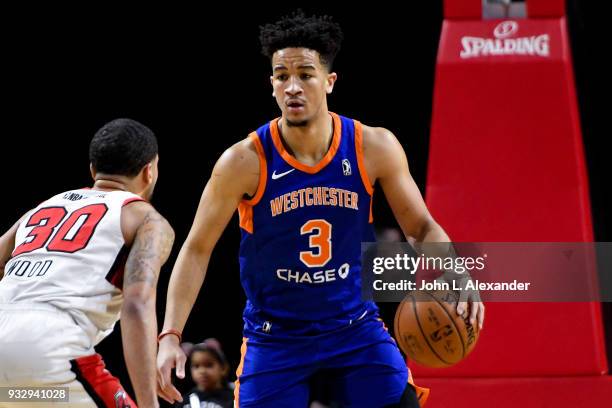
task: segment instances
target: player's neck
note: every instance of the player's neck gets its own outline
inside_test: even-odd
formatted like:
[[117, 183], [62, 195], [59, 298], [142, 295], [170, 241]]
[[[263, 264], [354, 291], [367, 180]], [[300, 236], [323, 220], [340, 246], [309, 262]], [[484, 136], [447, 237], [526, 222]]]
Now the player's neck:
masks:
[[108, 178], [102, 179], [96, 179], [92, 188], [92, 189], [96, 190], [111, 191], [116, 190], [125, 191], [129, 191], [128, 187], [126, 183], [120, 180], [116, 180]]
[[333, 118], [326, 110], [324, 113], [313, 119], [305, 126], [290, 126], [284, 117], [279, 121], [279, 129], [284, 146], [294, 157], [300, 161], [314, 164], [321, 160], [328, 150], [333, 136]]

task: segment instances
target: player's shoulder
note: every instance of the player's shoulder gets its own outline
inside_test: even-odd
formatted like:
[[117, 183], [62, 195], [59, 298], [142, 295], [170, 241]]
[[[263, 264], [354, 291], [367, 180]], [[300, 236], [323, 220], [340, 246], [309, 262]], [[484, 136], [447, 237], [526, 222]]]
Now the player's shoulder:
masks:
[[157, 211], [151, 203], [143, 200], [135, 200], [129, 202], [122, 207], [121, 223], [123, 235], [127, 244], [130, 245], [135, 235], [139, 228], [145, 225], [157, 230], [161, 233], [165, 233], [174, 234], [173, 229], [168, 220]]
[[142, 223], [143, 222], [148, 219], [156, 219], [165, 223], [169, 223], [157, 210], [150, 202], [143, 200], [126, 201], [126, 204], [122, 208], [122, 215], [133, 219]]
[[381, 127], [373, 127], [364, 125], [362, 130], [363, 138], [362, 147], [364, 160], [367, 173], [371, 180], [376, 180], [382, 177], [386, 174], [393, 173], [397, 167], [397, 163], [401, 163], [405, 158], [404, 150], [395, 135], [388, 129]]
[[213, 171], [213, 175], [221, 175], [225, 177], [230, 177], [236, 181], [253, 178], [257, 179], [259, 175], [261, 162], [266, 160], [261, 147], [261, 145], [255, 134], [250, 135], [229, 147], [222, 154], [217, 162]]
[[391, 131], [383, 127], [377, 127], [365, 125], [362, 125], [362, 133], [364, 154], [374, 154], [376, 155], [385, 153], [397, 148], [397, 139]]

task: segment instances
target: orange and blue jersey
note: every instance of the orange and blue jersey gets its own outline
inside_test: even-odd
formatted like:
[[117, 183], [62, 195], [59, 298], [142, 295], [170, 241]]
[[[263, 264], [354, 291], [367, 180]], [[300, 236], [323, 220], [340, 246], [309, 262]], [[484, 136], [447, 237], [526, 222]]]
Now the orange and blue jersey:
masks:
[[244, 314], [247, 331], [264, 323], [282, 325], [292, 332], [312, 332], [332, 330], [377, 309], [374, 303], [363, 301], [361, 297], [361, 243], [375, 241], [371, 212], [373, 190], [365, 172], [362, 154], [362, 140], [361, 124], [357, 121], [333, 114], [333, 134], [328, 152], [317, 165], [311, 166], [299, 162], [285, 150], [278, 130], [278, 119], [261, 127], [250, 135], [257, 149], [260, 159], [260, 182], [255, 197], [241, 203], [239, 209], [242, 236], [240, 252], [241, 281], [247, 296], [247, 303]]
[[311, 166], [299, 162], [285, 150], [279, 131], [277, 118], [250, 135], [259, 155], [260, 179], [255, 196], [240, 203], [239, 210], [242, 237], [240, 249], [241, 281], [247, 296], [244, 318], [244, 340], [235, 391], [235, 403], [238, 408], [306, 407], [311, 396], [309, 382], [314, 375], [329, 375], [326, 381], [333, 391], [332, 397], [340, 406], [363, 407], [380, 407], [404, 401], [402, 407], [417, 407], [427, 396], [420, 391], [417, 395], [407, 383], [411, 382], [407, 368], [397, 346], [379, 317], [375, 303], [361, 299], [361, 243], [375, 241], [372, 223], [372, 186], [365, 172], [362, 149], [362, 125], [357, 121], [333, 114], [333, 134], [328, 152], [317, 165]]

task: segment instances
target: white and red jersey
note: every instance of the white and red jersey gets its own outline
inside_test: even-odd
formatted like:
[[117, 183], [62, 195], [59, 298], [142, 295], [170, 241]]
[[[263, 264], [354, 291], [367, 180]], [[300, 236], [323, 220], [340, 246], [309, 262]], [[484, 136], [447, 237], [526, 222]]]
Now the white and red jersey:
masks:
[[67, 312], [96, 344], [109, 334], [118, 320], [122, 302], [122, 291], [123, 268], [128, 254], [121, 228], [121, 217], [122, 207], [129, 202], [142, 199], [134, 194], [122, 191], [104, 191], [88, 189], [78, 189], [59, 194], [42, 203], [27, 213], [17, 230], [12, 258], [6, 264], [3, 278], [0, 282], [0, 307], [9, 304], [45, 303]]

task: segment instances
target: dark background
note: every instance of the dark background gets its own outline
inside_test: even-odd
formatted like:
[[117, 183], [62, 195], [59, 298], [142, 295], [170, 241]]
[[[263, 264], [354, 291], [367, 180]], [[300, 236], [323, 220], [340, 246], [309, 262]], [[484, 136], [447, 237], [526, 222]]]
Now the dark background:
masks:
[[[159, 281], [158, 300], [159, 326], [163, 323], [166, 289], [172, 265], [189, 229], [203, 188], [219, 155], [229, 146], [280, 113], [271, 95], [269, 62], [259, 53], [258, 26], [294, 10], [289, 6], [261, 5], [246, 7], [229, 3], [212, 8], [129, 9], [107, 6], [84, 10], [69, 10], [60, 18], [41, 13], [15, 15], [15, 27], [4, 34], [2, 53], [2, 149], [0, 168], [3, 183], [1, 229], [6, 230], [27, 210], [52, 195], [64, 190], [91, 185], [87, 155], [90, 138], [105, 122], [118, 117], [131, 117], [151, 127], [158, 137], [160, 148], [160, 176], [153, 203], [176, 229], [175, 247]], [[335, 66], [339, 79], [329, 102], [332, 111], [392, 130], [404, 145], [414, 179], [424, 193], [435, 62], [442, 20], [441, 0], [388, 5], [380, 2], [363, 6], [303, 6], [304, 11], [333, 15], [343, 28], [346, 38]], [[610, 51], [605, 39], [594, 32], [597, 2], [569, 0], [567, 7], [581, 117], [588, 164], [596, 241], [612, 241], [611, 200], [608, 177], [610, 173], [607, 145], [606, 75], [601, 53]], [[219, 242], [212, 259], [206, 281], [185, 329], [184, 339], [195, 343], [212, 336], [221, 340], [234, 372], [239, 360], [242, 324], [241, 314], [245, 299], [240, 284], [237, 258], [240, 232], [235, 217]], [[110, 370], [129, 387], [122, 355], [120, 333], [118, 329], [96, 348], [104, 357]], [[393, 226], [395, 221], [380, 194], [375, 201], [376, 226]], [[384, 305], [383, 313], [389, 327], [394, 305]]]

